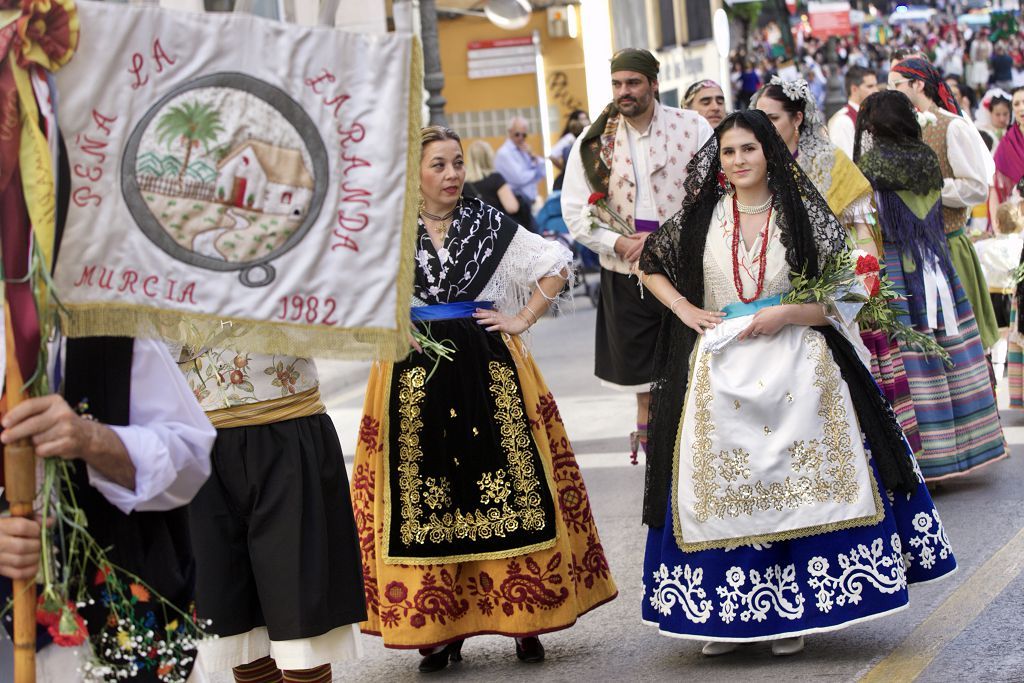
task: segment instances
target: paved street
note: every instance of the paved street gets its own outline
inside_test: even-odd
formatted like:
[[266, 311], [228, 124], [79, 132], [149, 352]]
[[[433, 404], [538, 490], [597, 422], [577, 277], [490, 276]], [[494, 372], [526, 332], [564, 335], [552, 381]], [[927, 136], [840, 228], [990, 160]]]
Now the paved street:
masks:
[[[628, 464], [626, 438], [634, 418], [634, 399], [601, 387], [592, 374], [594, 310], [583, 297], [577, 297], [576, 313], [542, 321], [532, 332], [531, 348], [556, 397], [585, 477], [606, 552], [621, 593], [616, 600], [583, 617], [574, 628], [543, 637], [548, 660], [540, 665], [524, 665], [515, 660], [511, 640], [497, 637], [474, 638], [463, 647], [464, 662], [434, 677], [456, 680], [604, 681], [621, 680], [666, 681], [909, 681], [924, 666], [918, 681], [932, 683], [952, 681], [1024, 682], [1024, 481], [1020, 455], [1024, 438], [1024, 413], [1003, 410], [1007, 438], [1017, 454], [968, 477], [942, 485], [934, 496], [960, 564], [960, 572], [937, 584], [911, 588], [911, 608], [892, 616], [832, 633], [808, 637], [806, 651], [789, 659], [773, 658], [767, 645], [748, 646], [735, 654], [712, 660], [700, 655], [700, 643], [663, 637], [639, 622], [640, 574], [646, 529], [639, 523], [644, 469]], [[365, 365], [324, 362], [322, 368], [330, 413], [337, 423], [350, 465], [360, 413]], [[336, 668], [335, 680], [419, 681], [416, 652], [386, 650], [376, 638], [364, 637], [365, 657], [357, 664]]]

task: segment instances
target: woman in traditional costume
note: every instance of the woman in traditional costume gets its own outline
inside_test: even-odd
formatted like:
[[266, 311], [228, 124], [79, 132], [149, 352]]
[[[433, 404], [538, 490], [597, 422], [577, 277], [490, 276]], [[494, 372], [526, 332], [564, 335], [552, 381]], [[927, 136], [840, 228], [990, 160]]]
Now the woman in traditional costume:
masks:
[[905, 324], [934, 338], [948, 353], [953, 366], [901, 343], [900, 348], [907, 373], [923, 449], [917, 459], [927, 481], [965, 473], [1007, 455], [985, 357], [973, 311], [951, 259], [948, 243], [944, 238], [941, 199], [943, 177], [936, 153], [923, 141], [912, 102], [900, 92], [890, 91], [874, 94], [865, 101], [858, 119], [855, 152], [859, 165], [875, 189], [881, 220], [886, 274], [906, 300]]
[[476, 634], [498, 634], [516, 637], [516, 654], [523, 661], [540, 661], [545, 655], [537, 635], [571, 626], [579, 616], [616, 596], [583, 481], [554, 400], [520, 335], [539, 319], [564, 287], [573, 255], [561, 245], [530, 233], [479, 200], [460, 196], [465, 176], [460, 138], [448, 129], [431, 126], [422, 131], [421, 206], [417, 233], [412, 317], [419, 331], [449, 349], [450, 360], [417, 351], [401, 362], [375, 364], [369, 382], [354, 466], [353, 501], [361, 542], [368, 615], [363, 632], [383, 636], [385, 647], [421, 649], [420, 671], [436, 671], [461, 658], [462, 640]]
[[[1024, 178], [1024, 98], [1024, 87], [1014, 89], [1012, 96], [1013, 120], [995, 153], [996, 174], [994, 183], [997, 199], [1000, 205], [1011, 202], [1020, 202], [1022, 193], [1020, 185]], [[1024, 337], [1019, 305], [1020, 297], [1015, 294], [1012, 298], [1010, 317], [1007, 356], [1007, 372], [1009, 380], [1009, 399], [1011, 408], [1024, 408]], [[1012, 213], [1020, 215], [1020, 206], [1012, 208]], [[1022, 291], [1018, 285], [1017, 292]]]
[[791, 654], [803, 648], [803, 634], [832, 630], [897, 611], [908, 605], [908, 583], [932, 580], [954, 571], [956, 564], [942, 526], [892, 410], [854, 349], [848, 320], [829, 319], [822, 304], [780, 304], [794, 271], [814, 279], [847, 248], [844, 230], [761, 111], [751, 110], [730, 114], [689, 165], [683, 208], [647, 241], [640, 263], [644, 285], [668, 307], [657, 352], [644, 520], [650, 527], [644, 563], [643, 620], [670, 636], [711, 641], [702, 650], [707, 655], [725, 654], [742, 642], [771, 640], [774, 654]]
[[[765, 113], [775, 126], [793, 156], [858, 247], [879, 259], [881, 241], [871, 185], [849, 157], [830, 141], [813, 96], [804, 80], [785, 81], [776, 76], [755, 97], [754, 106]], [[907, 377], [898, 347], [883, 330], [864, 327], [860, 331], [861, 339], [870, 356], [872, 373], [894, 410], [915, 455], [920, 452], [921, 444]]]

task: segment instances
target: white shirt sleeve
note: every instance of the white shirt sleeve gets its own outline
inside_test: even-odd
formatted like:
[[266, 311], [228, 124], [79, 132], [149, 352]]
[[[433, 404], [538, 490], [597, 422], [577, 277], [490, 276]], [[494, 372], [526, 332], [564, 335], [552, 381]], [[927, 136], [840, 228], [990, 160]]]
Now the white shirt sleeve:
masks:
[[160, 341], [135, 339], [131, 372], [129, 426], [110, 426], [125, 446], [135, 468], [135, 491], [130, 490], [110, 480], [92, 467], [88, 468], [90, 483], [113, 505], [123, 512], [168, 510], [188, 504], [209, 476], [211, 470], [210, 455], [216, 433], [165, 346]]
[[587, 206], [590, 192], [584, 171], [580, 151], [583, 135], [576, 139], [570, 152], [566, 166], [561, 194], [562, 216], [574, 240], [602, 255], [615, 255], [614, 246], [620, 235], [609, 229], [591, 226], [590, 222], [582, 217], [582, 211]]
[[706, 143], [714, 134], [714, 130], [704, 117], [699, 117], [698, 126], [698, 143], [697, 148], [698, 150], [703, 147]]
[[855, 127], [853, 122], [845, 112], [842, 110], [832, 118], [828, 126], [828, 132], [831, 142], [842, 150], [846, 155], [852, 159], [855, 139]]
[[[994, 175], [994, 163], [977, 131], [966, 121], [958, 117], [950, 123], [947, 132], [947, 150], [948, 158], [954, 177], [944, 179], [941, 195], [943, 205], [954, 207], [972, 207], [986, 202], [989, 190], [989, 181]], [[990, 164], [993, 170], [988, 172]]]

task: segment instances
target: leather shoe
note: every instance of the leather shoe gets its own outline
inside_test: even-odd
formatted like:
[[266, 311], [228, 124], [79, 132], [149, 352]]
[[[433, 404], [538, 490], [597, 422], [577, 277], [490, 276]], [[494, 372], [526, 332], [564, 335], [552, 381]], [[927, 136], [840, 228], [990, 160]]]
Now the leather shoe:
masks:
[[718, 656], [730, 653], [734, 651], [738, 648], [738, 643], [733, 642], [713, 641], [708, 641], [702, 649], [702, 654], [711, 657]]
[[516, 646], [516, 655], [519, 660], [528, 663], [538, 663], [543, 661], [545, 657], [545, 650], [538, 637], [532, 636], [523, 638], [515, 638]]
[[785, 638], [772, 641], [772, 653], [776, 656], [786, 656], [795, 654], [801, 652], [804, 648], [804, 640], [803, 636], [795, 636], [797, 637]]
[[423, 673], [429, 673], [439, 671], [446, 668], [450, 662], [458, 662], [462, 661], [461, 650], [464, 640], [459, 640], [448, 644], [436, 651], [425, 649], [420, 649], [420, 654], [424, 656], [419, 665], [418, 670]]

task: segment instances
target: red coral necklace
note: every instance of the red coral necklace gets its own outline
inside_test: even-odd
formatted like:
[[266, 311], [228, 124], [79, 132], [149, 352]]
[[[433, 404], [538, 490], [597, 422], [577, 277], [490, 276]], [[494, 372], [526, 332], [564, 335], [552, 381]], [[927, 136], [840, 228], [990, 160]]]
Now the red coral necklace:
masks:
[[761, 248], [757, 261], [758, 267], [757, 286], [754, 295], [748, 299], [743, 293], [743, 284], [740, 276], [739, 247], [741, 237], [740, 220], [740, 213], [737, 200], [733, 194], [732, 203], [734, 228], [732, 242], [732, 263], [735, 289], [741, 301], [745, 303], [750, 303], [760, 298], [763, 290], [766, 267], [766, 257], [768, 242], [768, 234], [773, 206], [769, 206], [767, 219], [764, 227], [760, 233], [761, 239]]

